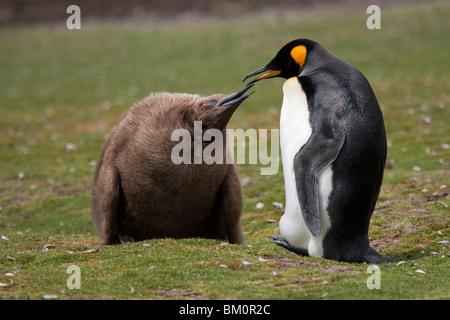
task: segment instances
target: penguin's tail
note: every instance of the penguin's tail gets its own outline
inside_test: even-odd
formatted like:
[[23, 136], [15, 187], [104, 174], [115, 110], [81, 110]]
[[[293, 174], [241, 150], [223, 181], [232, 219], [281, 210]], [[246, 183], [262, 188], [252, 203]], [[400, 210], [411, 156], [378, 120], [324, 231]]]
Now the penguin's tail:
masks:
[[395, 262], [395, 261], [386, 256], [383, 255], [378, 252], [372, 248], [373, 247], [368, 246], [363, 256], [363, 261], [369, 263], [377, 264], [382, 263], [391, 263]]

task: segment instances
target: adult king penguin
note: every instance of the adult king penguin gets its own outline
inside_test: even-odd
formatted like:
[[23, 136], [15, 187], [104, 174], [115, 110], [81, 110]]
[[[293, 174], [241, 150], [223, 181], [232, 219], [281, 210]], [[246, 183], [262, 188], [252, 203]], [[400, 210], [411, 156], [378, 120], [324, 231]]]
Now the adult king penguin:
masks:
[[361, 72], [314, 41], [299, 38], [286, 44], [267, 65], [247, 75], [244, 81], [253, 76], [266, 72], [251, 82], [276, 77], [286, 78], [283, 87], [283, 101], [280, 119], [280, 142], [285, 183], [286, 207], [279, 225], [281, 236], [272, 237], [277, 244], [298, 254], [350, 262], [382, 263], [392, 261], [370, 247], [368, 235], [369, 222], [376, 204], [382, 182], [386, 156], [386, 137], [382, 114], [374, 93], [368, 81]]

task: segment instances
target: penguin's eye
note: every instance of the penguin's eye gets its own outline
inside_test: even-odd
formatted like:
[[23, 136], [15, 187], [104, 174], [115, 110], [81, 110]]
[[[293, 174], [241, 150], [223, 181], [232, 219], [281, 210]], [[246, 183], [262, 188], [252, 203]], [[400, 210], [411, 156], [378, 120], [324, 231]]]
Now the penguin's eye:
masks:
[[214, 105], [218, 103], [218, 100], [213, 99], [209, 101], [209, 105], [210, 104]]

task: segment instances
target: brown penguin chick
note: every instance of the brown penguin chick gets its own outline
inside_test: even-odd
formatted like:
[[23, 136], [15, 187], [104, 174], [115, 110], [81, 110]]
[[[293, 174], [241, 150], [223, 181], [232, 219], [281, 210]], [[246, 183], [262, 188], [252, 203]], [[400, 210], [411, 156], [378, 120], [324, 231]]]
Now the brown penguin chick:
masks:
[[[242, 191], [238, 175], [234, 164], [226, 164], [226, 126], [235, 110], [252, 92], [243, 95], [248, 90], [248, 86], [239, 92], [232, 95], [216, 94], [205, 98], [198, 95], [162, 93], [153, 94], [134, 105], [112, 131], [101, 152], [95, 172], [92, 196], [92, 217], [94, 226], [104, 244], [109, 244], [136, 241], [153, 238], [184, 238], [195, 237], [219, 239], [238, 244], [244, 243], [240, 225], [240, 220], [242, 205]], [[202, 131], [217, 129], [223, 134], [222, 145], [223, 161], [210, 164], [194, 162], [177, 164], [172, 161], [172, 152], [179, 141], [172, 141], [172, 134], [175, 130], [184, 129], [192, 138], [190, 146], [192, 160], [195, 156], [194, 121], [201, 121]], [[208, 146], [209, 142], [201, 142], [202, 151]]]

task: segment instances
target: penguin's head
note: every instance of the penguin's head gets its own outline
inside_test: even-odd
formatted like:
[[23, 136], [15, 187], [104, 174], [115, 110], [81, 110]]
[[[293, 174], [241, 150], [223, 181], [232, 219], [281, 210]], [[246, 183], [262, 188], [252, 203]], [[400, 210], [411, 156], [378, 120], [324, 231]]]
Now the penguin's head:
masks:
[[298, 77], [307, 62], [308, 54], [313, 51], [318, 44], [312, 40], [304, 39], [298, 39], [290, 42], [281, 48], [274, 58], [265, 66], [247, 75], [243, 81], [244, 81], [251, 77], [265, 72], [264, 74], [253, 80], [248, 84], [252, 84], [260, 80], [276, 77], [288, 79], [292, 77]]

